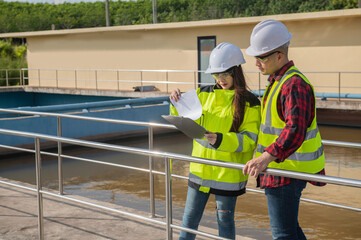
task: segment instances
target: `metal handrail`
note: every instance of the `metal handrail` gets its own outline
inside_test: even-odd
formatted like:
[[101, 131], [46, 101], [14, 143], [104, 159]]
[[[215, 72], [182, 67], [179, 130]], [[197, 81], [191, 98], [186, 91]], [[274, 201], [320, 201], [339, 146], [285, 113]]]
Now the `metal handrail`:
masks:
[[[176, 127], [172, 125], [168, 124], [156, 123], [136, 121], [120, 120], [103, 118], [89, 117], [74, 115], [67, 114], [53, 113], [42, 112], [17, 110], [7, 109], [0, 108], [0, 112], [4, 112], [20, 114], [28, 115], [57, 117], [58, 121], [57, 128], [58, 136], [61, 136], [61, 118], [69, 118], [83, 120], [102, 122], [120, 124], [143, 126], [148, 127], [149, 147], [150, 151], [153, 147], [153, 127], [167, 128], [172, 129], [176, 129]], [[331, 145], [335, 146], [346, 147], [361, 148], [361, 143], [342, 142], [338, 141], [322, 140], [325, 145]], [[152, 191], [154, 188], [153, 184], [152, 167], [152, 160], [150, 156], [149, 160], [150, 174], [150, 190], [151, 212], [153, 217], [155, 215], [154, 204], [154, 191]], [[62, 143], [58, 142], [58, 146], [59, 176], [59, 191], [61, 195], [63, 191], [62, 184], [62, 163], [61, 165], [62, 157], [61, 151], [62, 152], [61, 144]]]
[[[61, 136], [61, 118], [69, 118], [102, 122], [112, 123], [133, 125], [142, 126], [148, 127], [149, 143], [149, 149], [151, 150], [153, 147], [153, 127], [157, 127], [175, 129], [174, 125], [154, 123], [135, 121], [118, 120], [102, 118], [86, 117], [82, 116], [65, 114], [55, 113], [40, 112], [30, 111], [14, 110], [10, 109], [0, 109], [0, 111], [4, 112], [20, 114], [27, 115], [44, 116], [57, 117], [58, 121], [58, 136]], [[149, 156], [149, 170], [145, 169], [131, 167], [122, 165], [121, 167], [131, 169], [144, 171], [150, 173], [150, 196], [151, 216], [154, 217], [155, 215], [154, 198], [154, 191], [153, 174], [160, 174], [164, 175], [164, 173], [152, 170], [152, 156]], [[62, 165], [62, 158], [71, 158], [76, 160], [80, 160], [87, 161], [84, 159], [78, 158], [65, 155], [62, 154], [61, 142], [58, 142], [58, 152], [57, 154], [42, 152], [40, 153], [56, 156], [58, 156], [59, 167], [58, 171], [59, 179], [59, 193], [63, 195], [63, 188]], [[335, 146], [361, 148], [361, 144], [357, 143], [348, 143], [335, 141], [323, 140], [323, 144], [329, 144]], [[360, 211], [360, 209], [354, 208], [347, 206], [330, 203], [308, 199], [302, 198], [302, 200], [321, 204], [325, 205], [332, 206], [353, 210]], [[29, 152], [34, 152], [34, 151], [22, 148], [10, 146], [8, 148], [16, 150], [21, 150]], [[186, 177], [172, 174], [172, 177], [187, 179], [189, 179]], [[254, 192], [260, 192], [259, 190], [251, 189], [246, 189]], [[0, 147], [4, 147], [4, 145], [0, 145]]]
[[[67, 80], [75, 81], [75, 88], [79, 88], [78, 87], [77, 81], [94, 81], [86, 79], [81, 80], [77, 79], [77, 72], [95, 72], [95, 79], [96, 89], [98, 89], [98, 82], [105, 81], [113, 81], [118, 83], [118, 91], [119, 89], [119, 82], [123, 82], [140, 83], [143, 87], [144, 83], [153, 84], [166, 84], [166, 92], [168, 92], [168, 84], [187, 84], [192, 85], [193, 83], [195, 88], [199, 85], [207, 85], [210, 83], [203, 83], [197, 82], [197, 74], [206, 72], [202, 70], [167, 70], [163, 69], [157, 70], [151, 70], [141, 69], [137, 70], [131, 69], [56, 69], [48, 68], [50, 69], [40, 68], [23, 68], [19, 70], [22, 72], [27, 71], [37, 71], [38, 77], [33, 77], [33, 79], [37, 79], [39, 82], [39, 88], [41, 85], [41, 80], [52, 80], [56, 81], [56, 86], [58, 89], [58, 82], [61, 80], [58, 76], [58, 72], [61, 71], [74, 72], [75, 75], [74, 78], [66, 79], [62, 79], [62, 81]], [[308, 73], [315, 74], [319, 73], [324, 74], [338, 74], [338, 85], [333, 87], [338, 89], [338, 99], [341, 100], [341, 88], [351, 88], [347, 86], [341, 86], [341, 74], [357, 74], [361, 72], [357, 71], [329, 71], [325, 72], [317, 71], [303, 71], [303, 73], [308, 74]], [[193, 73], [193, 82], [172, 82], [168, 81], [168, 73]], [[166, 81], [143, 81], [143, 72], [153, 72], [166, 73]], [[140, 72], [140, 80], [119, 80], [119, 72]], [[112, 80], [104, 80], [98, 79], [97, 74], [99, 72], [113, 72], [117, 73], [117, 78]], [[55, 71], [56, 75], [55, 79], [45, 79], [40, 77], [40, 71]], [[249, 86], [257, 86], [259, 91], [261, 91], [261, 73], [258, 71], [245, 71], [245, 73], [254, 73], [258, 74], [257, 81], [258, 79], [258, 84], [249, 84]], [[22, 82], [25, 82], [26, 77], [24, 75]], [[361, 88], [356, 86], [352, 88]], [[318, 87], [324, 87], [323, 85]], [[329, 88], [331, 86], [326, 86]]]
[[322, 140], [322, 143], [326, 145], [341, 147], [359, 148], [361, 148], [361, 143], [349, 142], [345, 142], [329, 140]]
[[[81, 120], [85, 120], [101, 122], [132, 125], [148, 127], [156, 127], [174, 129], [178, 129], [174, 125], [168, 124], [149, 122], [139, 121], [135, 121], [123, 120], [103, 118], [93, 117], [88, 117], [76, 115], [56, 113], [42, 112], [32, 111], [16, 110], [10, 109], [0, 108], [0, 112], [4, 112], [11, 113], [27, 115], [42, 116], [46, 116], [62, 118], [69, 118]], [[336, 141], [330, 140], [322, 140], [323, 144], [327, 145], [343, 147], [361, 148], [361, 143], [349, 142]]]
[[[137, 72], [141, 72], [139, 71], [146, 72], [206, 72], [203, 70], [180, 70], [160, 69], [152, 69], [154, 70], [146, 69], [64, 69], [44, 68], [21, 68], [21, 70], [36, 70], [55, 71], [55, 70], [62, 71], [107, 71], [111, 72], [116, 71]], [[361, 71], [301, 71], [304, 73], [354, 73], [361, 73]], [[245, 71], [245, 73], [259, 73], [259, 71]], [[0, 69], [1, 70], [6, 70], [4, 69]]]
[[[41, 112], [6, 109], [0, 108], [0, 112], [4, 112], [20, 114], [29, 115], [58, 117], [58, 126], [57, 128], [58, 136], [61, 136], [61, 118], [69, 118], [83, 120], [103, 122], [109, 123], [122, 124], [142, 126], [148, 127], [149, 147], [151, 150], [153, 147], [153, 127], [167, 128], [172, 129], [176, 129], [176, 127], [172, 125], [168, 124], [145, 122], [137, 121], [119, 120], [103, 118], [87, 117], [83, 116], [66, 114], [54, 113]], [[344, 142], [327, 140], [322, 140], [323, 144], [328, 145], [336, 146], [345, 147], [361, 148], [361, 143]], [[151, 212], [153, 217], [155, 215], [154, 204], [154, 191], [152, 169], [152, 160], [150, 156], [149, 160], [150, 174], [150, 190]], [[59, 172], [59, 191], [61, 195], [63, 191], [62, 184], [62, 166], [61, 162], [62, 160], [61, 147], [61, 143], [59, 142], [58, 150]]]
[[[187, 156], [187, 155], [166, 152], [152, 151], [144, 149], [131, 147], [121, 146], [103, 143], [94, 142], [83, 140], [62, 137], [52, 136], [51, 135], [35, 133], [19, 131], [3, 129], [0, 128], [0, 134], [4, 134], [20, 136], [24, 137], [45, 139], [46, 140], [89, 147], [94, 147], [100, 149], [114, 151], [118, 151], [140, 155], [147, 156], [160, 157], [179, 160], [204, 164], [241, 170], [245, 165], [243, 164], [233, 163]], [[315, 181], [339, 185], [361, 188], [361, 180], [350, 179], [331, 176], [298, 172], [276, 169], [266, 169], [263, 173], [286, 177], [301, 179], [302, 180]]]
[[[163, 172], [148, 169], [118, 164], [105, 162], [102, 161], [89, 159], [80, 157], [76, 157], [68, 155], [63, 155], [62, 153], [61, 157], [63, 158], [77, 160], [91, 163], [95, 163], [108, 166], [119, 167], [132, 170], [135, 170], [152, 174], [165, 175], [165, 173]], [[329, 206], [361, 212], [361, 208], [352, 207], [344, 205], [332, 203], [301, 197], [301, 200], [304, 201], [322, 205]], [[14, 147], [10, 147], [5, 145], [0, 145], [0, 147], [3, 147], [16, 150], [29, 152], [33, 153], [36, 151], [32, 150], [23, 148]], [[171, 176], [177, 178], [187, 180], [190, 178], [185, 176], [175, 174], [171, 174]], [[264, 191], [250, 188], [247, 188], [247, 191], [258, 193], [264, 193]], [[59, 155], [55, 153], [45, 152], [42, 151], [41, 154], [44, 155], [53, 156], [57, 156]], [[152, 190], [153, 183], [150, 183], [150, 192], [153, 192], [150, 197], [154, 199], [154, 186]], [[154, 204], [154, 201], [150, 201], [150, 205]], [[152, 205], [151, 208], [152, 210]]]
[[81, 120], [85, 120], [101, 122], [112, 123], [123, 124], [140, 126], [151, 127], [160, 127], [164, 128], [177, 129], [174, 125], [158, 123], [151, 122], [133, 121], [125, 120], [111, 119], [105, 118], [87, 117], [83, 116], [66, 114], [54, 113], [45, 112], [29, 111], [17, 110], [2, 108], [0, 108], [0, 112], [5, 112], [19, 114], [28, 115], [43, 116], [58, 117], [65, 118], [69, 118]]
[[[35, 144], [36, 169], [37, 183], [38, 213], [38, 226], [40, 239], [43, 239], [44, 230], [43, 229], [43, 211], [42, 194], [46, 194], [96, 207], [107, 210], [120, 213], [130, 217], [148, 221], [159, 224], [164, 225], [164, 222], [159, 221], [141, 216], [117, 210], [99, 205], [52, 193], [42, 190], [41, 165], [40, 139], [78, 145], [87, 147], [91, 147], [100, 149], [116, 151], [131, 153], [146, 156], [161, 157], [165, 159], [166, 191], [166, 227], [167, 239], [172, 239], [172, 228], [196, 233], [205, 236], [211, 237], [215, 239], [224, 239], [217, 236], [206, 234], [206, 235], [202, 232], [185, 228], [172, 224], [172, 218], [171, 211], [172, 207], [171, 192], [171, 186], [170, 159], [175, 159], [189, 162], [193, 162], [210, 165], [235, 169], [243, 169], [244, 164], [231, 163], [220, 161], [191, 157], [184, 155], [172, 153], [154, 151], [131, 147], [120, 146], [74, 139], [34, 133], [10, 130], [4, 129], [0, 129], [0, 134], [4, 134], [35, 138]], [[361, 180], [342, 178], [329, 176], [325, 176], [274, 169], [266, 169], [265, 173], [281, 176], [295, 178], [312, 181], [316, 181], [334, 184], [361, 188]], [[0, 183], [8, 184], [1, 180]]]
[[[25, 72], [21, 69], [0, 69], [0, 72], [4, 72], [5, 70], [5, 78], [0, 78], [0, 81], [6, 81], [6, 83], [5, 87], [8, 87], [9, 85], [9, 80], [19, 80], [19, 85], [23, 85], [23, 81], [22, 83], [23, 78], [23, 74], [21, 73]], [[19, 77], [9, 77], [9, 71], [19, 71]]]

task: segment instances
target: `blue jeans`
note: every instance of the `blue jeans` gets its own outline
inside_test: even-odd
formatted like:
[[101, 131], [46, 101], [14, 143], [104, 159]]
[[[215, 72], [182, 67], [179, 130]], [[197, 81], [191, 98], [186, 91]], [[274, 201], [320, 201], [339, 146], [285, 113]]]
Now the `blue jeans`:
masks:
[[307, 240], [298, 222], [298, 217], [299, 205], [301, 194], [306, 185], [307, 181], [298, 180], [284, 186], [273, 188], [265, 188], [265, 194], [267, 198], [269, 216], [273, 239], [276, 240]]
[[[217, 208], [217, 218], [218, 224], [219, 236], [231, 239], [235, 239], [235, 230], [234, 213], [237, 197], [235, 196], [225, 196], [215, 195]], [[210, 194], [199, 191], [188, 186], [187, 198], [184, 212], [182, 226], [193, 229], [197, 229], [205, 208], [207, 202]], [[195, 239], [196, 235], [194, 234], [182, 231], [180, 233], [180, 240], [191, 240]]]

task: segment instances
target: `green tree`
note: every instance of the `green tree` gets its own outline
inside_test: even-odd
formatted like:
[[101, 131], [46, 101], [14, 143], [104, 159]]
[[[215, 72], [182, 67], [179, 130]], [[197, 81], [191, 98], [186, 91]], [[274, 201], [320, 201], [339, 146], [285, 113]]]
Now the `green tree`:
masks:
[[[358, 0], [326, 0], [322, 1], [316, 0], [225, 0], [221, 1], [217, 0], [157, 0], [157, 19], [159, 23], [186, 21], [253, 16], [319, 11], [354, 8], [358, 7]], [[11, 32], [50, 30], [53, 23], [56, 29], [65, 29], [95, 27], [105, 26], [105, 1], [56, 4], [40, 3], [36, 4], [17, 2], [4, 2], [4, 0], [0, 0], [0, 33]], [[144, 24], [153, 23], [152, 0], [140, 0], [126, 1], [118, 0], [116, 1], [110, 1], [110, 17], [111, 25], [121, 25]]]
[[[0, 86], [4, 86], [8, 83], [10, 85], [19, 85], [20, 71], [18, 70], [10, 70], [13, 69], [19, 69], [28, 67], [25, 59], [26, 51], [26, 46], [24, 45], [16, 46], [12, 45], [10, 40], [4, 41], [0, 40]], [[11, 69], [9, 70], [3, 70], [5, 69]]]

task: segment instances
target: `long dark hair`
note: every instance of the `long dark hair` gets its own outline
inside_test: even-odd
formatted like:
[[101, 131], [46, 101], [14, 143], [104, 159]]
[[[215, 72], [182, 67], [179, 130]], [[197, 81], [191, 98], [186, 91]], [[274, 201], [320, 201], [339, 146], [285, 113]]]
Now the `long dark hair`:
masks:
[[244, 119], [245, 108], [247, 99], [249, 98], [249, 94], [248, 87], [246, 83], [245, 79], [241, 65], [232, 68], [233, 74], [232, 73], [233, 79], [233, 87], [235, 91], [234, 99], [233, 100], [234, 112], [232, 125], [230, 131], [231, 132], [238, 132], [238, 130], [242, 123]]

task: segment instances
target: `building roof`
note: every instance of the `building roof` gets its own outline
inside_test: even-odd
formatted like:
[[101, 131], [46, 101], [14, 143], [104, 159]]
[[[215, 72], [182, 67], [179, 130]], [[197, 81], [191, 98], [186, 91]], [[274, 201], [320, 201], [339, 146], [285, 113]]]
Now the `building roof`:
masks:
[[356, 9], [337, 10], [317, 12], [285, 14], [279, 15], [272, 15], [252, 17], [232, 18], [197, 21], [165, 23], [137, 25], [127, 25], [106, 27], [86, 28], [72, 29], [54, 30], [23, 32], [16, 32], [0, 34], [0, 38], [22, 38], [42, 36], [64, 35], [75, 34], [108, 32], [125, 31], [143, 31], [156, 30], [169, 29], [192, 28], [212, 26], [224, 26], [246, 24], [255, 24], [266, 19], [272, 19], [284, 22], [293, 21], [324, 19], [346, 17], [361, 17], [361, 8]]

